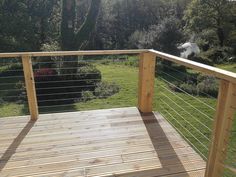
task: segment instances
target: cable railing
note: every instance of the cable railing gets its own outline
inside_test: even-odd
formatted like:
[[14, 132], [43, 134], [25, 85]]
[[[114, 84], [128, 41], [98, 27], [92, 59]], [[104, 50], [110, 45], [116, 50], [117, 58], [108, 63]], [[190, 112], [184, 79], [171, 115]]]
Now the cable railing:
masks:
[[[157, 96], [155, 97], [157, 102], [159, 103], [158, 110], [161, 114], [178, 132], [181, 132], [181, 134], [188, 143], [201, 155], [204, 160], [207, 160], [209, 146], [211, 141], [210, 136], [212, 132], [212, 127], [215, 110], [215, 105], [216, 99], [209, 90], [198, 90], [198, 86], [203, 81], [198, 79], [200, 74], [188, 68], [184, 68], [178, 65], [172, 63], [166, 64], [163, 60], [158, 60], [157, 67], [157, 76], [156, 87], [159, 92]], [[203, 76], [207, 79], [210, 76]], [[181, 68], [182, 71], [175, 68]], [[179, 76], [180, 71], [182, 76]]]
[[[218, 177], [222, 175], [229, 176], [235, 172], [235, 125], [231, 130], [234, 118], [236, 96], [236, 74], [195, 62], [153, 50], [109, 50], [105, 51], [74, 51], [52, 52], [38, 52], [6, 53], [0, 54], [1, 62], [1, 70], [7, 70], [0, 75], [0, 101], [5, 104], [10, 104], [17, 100], [17, 106], [22, 106], [22, 113], [27, 114], [28, 110], [32, 120], [37, 120], [39, 114], [82, 110], [87, 109], [98, 109], [115, 107], [136, 106], [139, 108], [140, 112], [149, 113], [154, 110], [159, 112], [179, 133], [207, 162], [206, 172], [205, 177]], [[117, 57], [121, 55], [129, 55], [134, 56], [131, 64], [126, 57]], [[113, 59], [106, 56], [117, 56]]]
[[[122, 72], [110, 71], [111, 66], [117, 67], [120, 66], [124, 69], [129, 57], [124, 58], [120, 55], [115, 55], [112, 59], [106, 56], [94, 57], [96, 56], [84, 56], [76, 57], [78, 56], [60, 57], [33, 57], [32, 60], [33, 69], [39, 113], [47, 113], [75, 111], [83, 110], [82, 106], [87, 108], [85, 110], [116, 107], [120, 107], [120, 103], [124, 106], [126, 100], [124, 99], [127, 88], [137, 99], [137, 90], [132, 89], [137, 86], [138, 82], [137, 72], [138, 74], [138, 68], [134, 67], [135, 72], [135, 77], [132, 77], [132, 82], [127, 82], [128, 78], [124, 78]], [[137, 100], [135, 99], [128, 104], [131, 106], [136, 106]], [[138, 61], [137, 55], [132, 55], [133, 59], [133, 63]], [[119, 97], [120, 102], [117, 101]]]
[[[1, 59], [0, 62], [0, 100], [1, 106], [4, 111], [0, 111], [0, 117], [2, 117], [7, 116], [10, 112], [12, 116], [13, 116], [29, 114], [27, 99], [26, 89], [24, 86], [24, 73], [21, 58], [13, 58], [9, 59]], [[15, 107], [20, 108], [16, 110], [18, 111], [13, 111], [10, 109], [8, 109], [8, 107], [15, 108]]]

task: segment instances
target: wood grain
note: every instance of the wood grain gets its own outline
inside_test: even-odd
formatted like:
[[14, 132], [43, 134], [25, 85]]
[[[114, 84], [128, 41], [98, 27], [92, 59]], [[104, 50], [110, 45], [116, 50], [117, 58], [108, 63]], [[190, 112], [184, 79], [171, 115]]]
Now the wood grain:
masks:
[[[188, 176], [197, 177], [204, 177], [205, 161], [192, 149], [165, 119], [158, 114], [144, 115], [140, 114], [137, 108], [131, 108], [125, 108], [101, 110], [41, 115], [37, 122], [27, 122], [28, 116], [11, 118], [4, 118], [1, 121], [0, 144], [0, 176], [3, 177], [15, 176], [20, 177], [34, 176], [47, 177], [59, 177], [63, 176], [74, 177], [114, 176], [133, 177], [155, 177], [159, 176], [180, 177]], [[55, 123], [48, 123], [55, 120]]]

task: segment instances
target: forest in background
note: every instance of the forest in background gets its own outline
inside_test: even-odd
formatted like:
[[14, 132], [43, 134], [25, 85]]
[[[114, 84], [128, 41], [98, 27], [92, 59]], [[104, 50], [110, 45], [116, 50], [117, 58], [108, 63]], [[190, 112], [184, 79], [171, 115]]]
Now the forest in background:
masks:
[[197, 43], [200, 48], [201, 53], [196, 56], [189, 56], [190, 59], [209, 64], [220, 63], [231, 60], [235, 60], [236, 48], [236, 4], [234, 1], [220, 0], [169, 0], [171, 1], [160, 0], [59, 0], [0, 0], [0, 52], [27, 51], [79, 50], [112, 49], [155, 48], [154, 49], [179, 56], [180, 50], [176, 47], [186, 42], [192, 42]]

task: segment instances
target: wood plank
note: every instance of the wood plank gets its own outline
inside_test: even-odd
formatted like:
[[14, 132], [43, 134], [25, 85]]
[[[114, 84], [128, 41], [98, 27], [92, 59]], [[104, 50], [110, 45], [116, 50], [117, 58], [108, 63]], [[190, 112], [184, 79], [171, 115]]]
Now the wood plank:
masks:
[[236, 100], [233, 96], [236, 92], [236, 84], [234, 84], [224, 80], [221, 80], [220, 83], [219, 93], [218, 97], [216, 113], [214, 124], [213, 133], [212, 137], [210, 150], [207, 165], [206, 173], [206, 177], [220, 177], [223, 173], [224, 168], [221, 164], [225, 160], [227, 152], [227, 148], [231, 129], [233, 122], [234, 115], [235, 111], [231, 106], [236, 105]]
[[[5, 133], [0, 131], [0, 176], [38, 176], [42, 177], [53, 176], [57, 177], [62, 176], [75, 177], [94, 176], [134, 176], [141, 177], [167, 176], [172, 177], [175, 175], [180, 177], [184, 176], [203, 177], [205, 166], [205, 162], [176, 131], [164, 118], [157, 113], [152, 115], [141, 116], [137, 108], [127, 108], [123, 109], [117, 109], [89, 111], [76, 113], [50, 114], [41, 117], [19, 143], [16, 137], [24, 127], [26, 117], [21, 119], [18, 123], [14, 124], [15, 118], [2, 121], [6, 123], [2, 130], [6, 129]], [[13, 146], [14, 142], [17, 142], [18, 146]], [[55, 126], [53, 124], [52, 117], [55, 121]], [[95, 118], [97, 112], [99, 118]], [[9, 137], [2, 137], [1, 135], [5, 136], [10, 135]], [[14, 125], [19, 128], [14, 129]], [[80, 120], [77, 121], [78, 116]]]
[[154, 86], [155, 72], [156, 56], [152, 53], [142, 53], [140, 54], [139, 65], [139, 82], [138, 101], [138, 107], [140, 111], [144, 113], [148, 113], [152, 112], [152, 107], [154, 92]]
[[99, 50], [81, 51], [62, 51], [44, 52], [24, 52], [0, 53], [0, 58], [4, 58], [21, 57], [27, 55], [32, 57], [53, 56], [79, 56], [96, 55], [108, 55], [133, 54], [138, 54], [144, 52], [148, 52], [148, 50], [146, 49], [136, 49], [132, 50]]
[[25, 82], [27, 94], [28, 103], [29, 107], [30, 114], [31, 116], [31, 120], [35, 121], [36, 120], [38, 119], [38, 107], [36, 93], [35, 85], [34, 76], [32, 65], [31, 57], [27, 55], [23, 55], [25, 56], [22, 56], [22, 60], [24, 75]]
[[171, 61], [178, 64], [197, 70], [205, 74], [208, 74], [215, 77], [229, 81], [233, 83], [236, 83], [236, 73], [228, 71], [214, 67], [204, 64], [186, 59], [179, 57], [175, 56], [165, 53], [154, 50], [148, 50], [151, 52], [156, 55], [156, 56], [161, 58], [165, 60]]

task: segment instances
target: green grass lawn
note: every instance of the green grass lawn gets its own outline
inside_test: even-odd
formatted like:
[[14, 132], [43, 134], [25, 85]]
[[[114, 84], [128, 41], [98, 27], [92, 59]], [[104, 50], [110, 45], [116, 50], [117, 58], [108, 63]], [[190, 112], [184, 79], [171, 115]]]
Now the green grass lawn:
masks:
[[236, 74], [236, 63], [232, 63], [234, 64], [226, 64], [216, 65], [216, 67], [220, 67], [219, 68], [233, 72], [235, 72]]
[[[210, 140], [213, 119], [214, 117], [216, 103], [216, 99], [207, 97], [193, 96], [184, 93], [174, 92], [170, 89], [167, 83], [158, 77], [155, 81], [154, 111], [160, 112], [182, 135], [202, 156], [207, 158], [208, 149]], [[57, 107], [53, 109], [40, 109], [40, 112], [53, 112], [74, 111], [87, 110], [100, 109], [137, 106], [138, 78], [138, 68], [136, 67], [116, 64], [108, 64], [104, 65], [100, 64], [96, 64], [96, 67], [102, 72], [102, 81], [115, 82], [120, 88], [120, 92], [106, 99], [96, 99], [85, 102], [76, 103], [71, 106]], [[26, 106], [20, 104], [11, 103], [7, 104], [0, 105], [0, 117], [23, 115], [27, 112]], [[227, 159], [227, 163], [235, 167], [236, 165], [235, 161], [236, 157], [235, 149], [231, 148], [232, 147], [236, 147], [236, 121], [234, 121], [233, 132], [230, 143], [229, 158]], [[218, 67], [234, 71], [235, 65], [228, 66], [224, 65]]]

